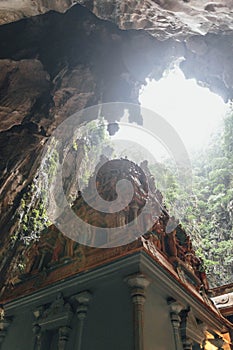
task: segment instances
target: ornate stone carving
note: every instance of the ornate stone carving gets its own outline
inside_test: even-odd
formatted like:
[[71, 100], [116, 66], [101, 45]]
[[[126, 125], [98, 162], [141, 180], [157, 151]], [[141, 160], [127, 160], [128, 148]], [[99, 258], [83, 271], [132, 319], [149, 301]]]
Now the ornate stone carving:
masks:
[[192, 344], [194, 341], [199, 344], [202, 344], [205, 339], [205, 335], [204, 330], [205, 330], [205, 326], [201, 321], [197, 319], [190, 308], [181, 311], [180, 315], [181, 319], [181, 323], [180, 327], [182, 343], [183, 343], [184, 349], [188, 349], [186, 350], [192, 349]]
[[64, 300], [62, 293], [58, 293], [57, 297], [56, 298], [48, 307], [44, 306], [35, 311], [34, 314], [37, 319], [36, 324], [38, 324], [42, 329], [46, 329], [55, 328], [61, 325], [62, 326], [65, 324], [69, 323], [73, 315], [72, 309], [70, 304]]
[[34, 315], [36, 319], [33, 326], [33, 331], [35, 335], [35, 342], [34, 349], [39, 350], [43, 350], [45, 339], [45, 331], [58, 330], [58, 350], [64, 350], [68, 341], [70, 332], [70, 323], [74, 314], [71, 307], [70, 303], [66, 301], [63, 297], [62, 293], [58, 293], [56, 299], [49, 305], [45, 305], [40, 307], [34, 311]]
[[[155, 186], [153, 178], [149, 171], [146, 160], [140, 166], [127, 159], [116, 159], [109, 161], [105, 157], [97, 166], [97, 176], [91, 178], [87, 187], [83, 192], [78, 191], [78, 198], [73, 202], [72, 210], [83, 220], [97, 227], [93, 232], [85, 232], [86, 243], [93, 245], [98, 244], [98, 231], [103, 227], [108, 229], [119, 227], [119, 234], [111, 235], [106, 235], [106, 241], [99, 244], [105, 247], [110, 241], [117, 246], [120, 240], [122, 246], [121, 227], [133, 220], [137, 221], [138, 230], [145, 232], [141, 239], [143, 247], [156, 257], [158, 251], [173, 264], [182, 282], [192, 284], [199, 292], [201, 284], [208, 291], [208, 284], [201, 259], [195, 255], [190, 238], [174, 217], [170, 217], [166, 207], [163, 203], [163, 197]], [[24, 273], [14, 272], [14, 284], [31, 278], [34, 287], [42, 285], [54, 270], [75, 262], [79, 268], [91, 261], [91, 254], [95, 255], [95, 251], [87, 248], [61, 234], [55, 226], [51, 225], [46, 231], [42, 232], [40, 239], [25, 250], [25, 268]], [[96, 211], [85, 202], [84, 191], [89, 192], [89, 188], [96, 186], [98, 191], [106, 201], [116, 199], [116, 184], [123, 179], [130, 181], [133, 187], [133, 196], [131, 202], [122, 210], [116, 213], [104, 213]], [[148, 206], [141, 216], [137, 217], [144, 206], [148, 200]], [[170, 222], [178, 224], [175, 229], [169, 230]], [[128, 238], [133, 239], [125, 233], [126, 244]], [[148, 231], [148, 221], [152, 225]], [[21, 252], [20, 248], [15, 256]], [[57, 219], [62, 221], [62, 216]], [[13, 259], [12, 264], [16, 264]]]

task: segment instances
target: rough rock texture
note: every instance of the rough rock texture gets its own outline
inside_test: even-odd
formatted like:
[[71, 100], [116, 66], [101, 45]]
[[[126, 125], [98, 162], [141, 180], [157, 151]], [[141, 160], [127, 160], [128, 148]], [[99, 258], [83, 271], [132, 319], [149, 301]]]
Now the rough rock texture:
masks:
[[13, 125], [20, 125], [24, 119], [30, 112], [36, 100], [41, 96], [49, 91], [49, 77], [47, 73], [43, 68], [41, 62], [35, 59], [27, 59], [19, 61], [5, 60], [0, 60], [0, 79], [1, 83], [0, 108], [0, 132], [8, 129]]
[[205, 36], [191, 36], [186, 41], [186, 52], [185, 59], [180, 65], [187, 78], [194, 78], [201, 84], [210, 88], [214, 92], [223, 97], [226, 101], [233, 98], [233, 81], [232, 60], [231, 56], [233, 52], [233, 48], [232, 33], [225, 34], [221, 33], [219, 34], [208, 34]]
[[[181, 45], [170, 41], [162, 43], [145, 33], [120, 31], [114, 24], [98, 19], [81, 5], [73, 6], [66, 14], [51, 12], [47, 14], [0, 26], [0, 116], [1, 120], [0, 141], [0, 208], [1, 214], [0, 227], [2, 247], [1, 253], [6, 272], [8, 264], [16, 248], [11, 243], [11, 238], [17, 231], [17, 222], [20, 218], [16, 215], [23, 194], [28, 191], [28, 186], [34, 177], [39, 165], [41, 152], [44, 144], [54, 128], [62, 121], [76, 111], [100, 102], [123, 101], [137, 103], [140, 86], [152, 70], [155, 62], [154, 73], [158, 80], [175, 55], [175, 48]], [[132, 115], [130, 118], [141, 124], [140, 115]], [[146, 56], [142, 55], [142, 50], [148, 50]], [[4, 247], [8, 247], [7, 255]], [[144, 63], [142, 67], [142, 58]]]
[[53, 10], [63, 12], [76, 3], [86, 6], [89, 9], [97, 16], [102, 19], [106, 19], [115, 23], [122, 29], [143, 29], [155, 36], [164, 39], [170, 37], [185, 37], [191, 33], [197, 33], [203, 35], [209, 32], [216, 33], [220, 31], [228, 31], [233, 29], [233, 0], [218, 0], [214, 1], [198, 0], [100, 0], [22, 0], [0, 0], [0, 24], [8, 23], [22, 18], [44, 13]]
[[0, 24], [2, 24], [16, 21], [23, 18], [45, 13], [50, 10], [54, 10], [59, 12], [63, 12], [69, 8], [75, 1], [69, 0], [0, 0]]
[[102, 1], [94, 0], [81, 0], [79, 2], [85, 5], [99, 17], [113, 21], [122, 29], [144, 29], [154, 36], [164, 39], [170, 37], [184, 38], [191, 33], [197, 33], [203, 35], [209, 32], [215, 32], [232, 30], [233, 26], [232, 22], [233, 12], [233, 1], [217, 1], [213, 2], [202, 0], [126, 0], [122, 1], [118, 0], [112, 1], [106, 0]]
[[[205, 1], [148, 1], [90, 1], [79, 1], [85, 6], [77, 5], [73, 6], [65, 13], [50, 12], [18, 21], [15, 20], [46, 12], [51, 9], [63, 12], [72, 5], [72, 1], [46, 1], [13, 0], [0, 2], [0, 22], [9, 24], [0, 25], [0, 204], [1, 218], [0, 223], [1, 241], [9, 244], [9, 236], [14, 234], [17, 221], [16, 212], [23, 194], [34, 177], [39, 164], [41, 151], [52, 130], [63, 120], [76, 111], [101, 102], [122, 101], [134, 103], [138, 101], [138, 92], [146, 77], [160, 79], [164, 71], [177, 59], [183, 57], [182, 67], [187, 77], [194, 77], [202, 84], [219, 93], [226, 100], [233, 98], [233, 68], [232, 13], [233, 1], [209, 3]], [[140, 115], [132, 115], [131, 120], [141, 123]], [[6, 258], [4, 249], [0, 253]]]

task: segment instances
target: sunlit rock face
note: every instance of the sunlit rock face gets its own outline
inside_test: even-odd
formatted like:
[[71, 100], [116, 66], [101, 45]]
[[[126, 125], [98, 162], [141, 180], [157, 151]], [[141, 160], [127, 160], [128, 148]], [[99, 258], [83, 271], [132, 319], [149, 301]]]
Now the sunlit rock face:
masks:
[[192, 36], [187, 39], [185, 44], [187, 49], [185, 59], [180, 65], [187, 78], [195, 78], [200, 83], [210, 88], [211, 91], [223, 97], [225, 101], [232, 99], [233, 95], [233, 75], [231, 59], [229, 53], [233, 54], [232, 33], [225, 34], [221, 33], [219, 34], [208, 34], [204, 36]]
[[127, 0], [121, 1], [117, 0], [113, 1], [83, 0], [79, 2], [88, 7], [94, 13], [101, 18], [107, 19], [116, 23], [121, 29], [144, 29], [154, 36], [164, 39], [171, 37], [183, 38], [192, 33], [197, 33], [203, 35], [209, 32], [215, 33], [221, 31], [232, 30], [233, 26], [232, 22], [233, 12], [233, 1], [217, 1], [213, 2], [201, 0], [145, 0]]
[[2, 24], [16, 21], [23, 18], [45, 13], [51, 10], [62, 12], [66, 10], [72, 5], [73, 1], [71, 0], [0, 0], [0, 23]]

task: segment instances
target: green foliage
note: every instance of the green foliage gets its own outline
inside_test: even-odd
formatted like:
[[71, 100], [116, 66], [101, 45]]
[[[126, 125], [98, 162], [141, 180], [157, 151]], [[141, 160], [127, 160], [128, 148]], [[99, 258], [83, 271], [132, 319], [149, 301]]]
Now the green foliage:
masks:
[[21, 215], [20, 226], [19, 231], [21, 239], [27, 242], [28, 241], [37, 238], [43, 229], [48, 226], [48, 220], [44, 201], [43, 200], [43, 196], [34, 196], [35, 190], [33, 185], [28, 186], [27, 190], [24, 194], [21, 200], [21, 207], [20, 205]]
[[[88, 183], [89, 179], [93, 172], [95, 167], [96, 161], [98, 162], [100, 155], [103, 154], [103, 149], [110, 148], [109, 143], [108, 136], [106, 132], [104, 121], [101, 117], [98, 121], [94, 121], [90, 122], [84, 127], [84, 131], [80, 139], [76, 139], [73, 143], [73, 148], [78, 152], [82, 155], [82, 160], [81, 164], [79, 168], [79, 175], [80, 185], [85, 187]], [[74, 147], [74, 145], [75, 144], [78, 146]], [[112, 153], [112, 150], [109, 151]]]
[[165, 202], [170, 210], [176, 198], [181, 204], [184, 218], [182, 224], [191, 236], [197, 253], [202, 258], [207, 269], [208, 278], [212, 286], [224, 284], [232, 282], [232, 273], [233, 259], [232, 255], [233, 247], [233, 148], [233, 109], [232, 106], [225, 118], [222, 130], [212, 137], [208, 150], [200, 152], [192, 157], [193, 171], [193, 195], [191, 196], [180, 189], [173, 171], [165, 169], [161, 166], [151, 170], [157, 180], [157, 185], [165, 196]]
[[159, 188], [163, 195], [166, 199], [166, 204], [168, 209], [172, 210], [172, 203], [181, 198], [181, 194], [180, 191], [175, 174], [175, 170], [171, 167], [170, 168], [168, 163], [166, 166], [161, 163], [158, 163], [150, 166], [150, 170], [153, 175], [155, 179], [155, 183], [157, 188]]
[[56, 173], [57, 166], [59, 159], [58, 153], [54, 147], [56, 145], [52, 143], [51, 149], [49, 153], [47, 158], [43, 160], [41, 167], [39, 170], [32, 183], [27, 186], [21, 199], [19, 208], [16, 213], [18, 220], [18, 226], [11, 238], [12, 244], [18, 239], [23, 240], [26, 245], [30, 244], [30, 241], [38, 238], [42, 230], [47, 227], [50, 223], [47, 216], [46, 207], [47, 201], [46, 188], [51, 184]]
[[77, 151], [78, 149], [78, 145], [76, 141], [74, 140], [72, 145], [74, 150]]
[[[59, 156], [58, 152], [55, 148], [53, 149], [51, 149], [51, 150], [48, 154], [47, 158], [46, 158], [42, 169], [41, 169], [45, 175], [48, 181], [48, 184], [51, 184], [53, 180], [56, 173], [57, 168], [59, 160]], [[42, 195], [44, 194], [42, 193], [41, 193]], [[50, 147], [52, 148], [52, 146]]]
[[[193, 191], [196, 197], [196, 222], [195, 227], [200, 236], [198, 252], [203, 258], [209, 275], [209, 279], [212, 285], [218, 285], [232, 282], [232, 264], [233, 260], [232, 255], [233, 246], [232, 231], [232, 215], [229, 209], [229, 204], [233, 199], [233, 175], [232, 171], [233, 159], [233, 109], [225, 116], [223, 131], [213, 137], [208, 150], [202, 153], [197, 155], [193, 161], [195, 165], [195, 178]], [[187, 224], [192, 231], [193, 227], [188, 222]]]

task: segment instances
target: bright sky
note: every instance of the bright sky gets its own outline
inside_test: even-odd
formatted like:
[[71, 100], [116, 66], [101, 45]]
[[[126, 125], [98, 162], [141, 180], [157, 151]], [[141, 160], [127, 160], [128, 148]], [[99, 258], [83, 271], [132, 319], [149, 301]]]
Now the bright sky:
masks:
[[154, 111], [167, 120], [176, 130], [183, 141], [189, 153], [190, 152], [199, 148], [205, 146], [214, 130], [216, 130], [222, 118], [225, 114], [227, 110], [227, 106], [221, 97], [209, 91], [209, 89], [198, 86], [194, 79], [186, 80], [181, 70], [178, 67], [173, 70], [165, 77], [158, 81], [147, 79], [147, 85], [141, 89], [140, 98], [141, 105]]

